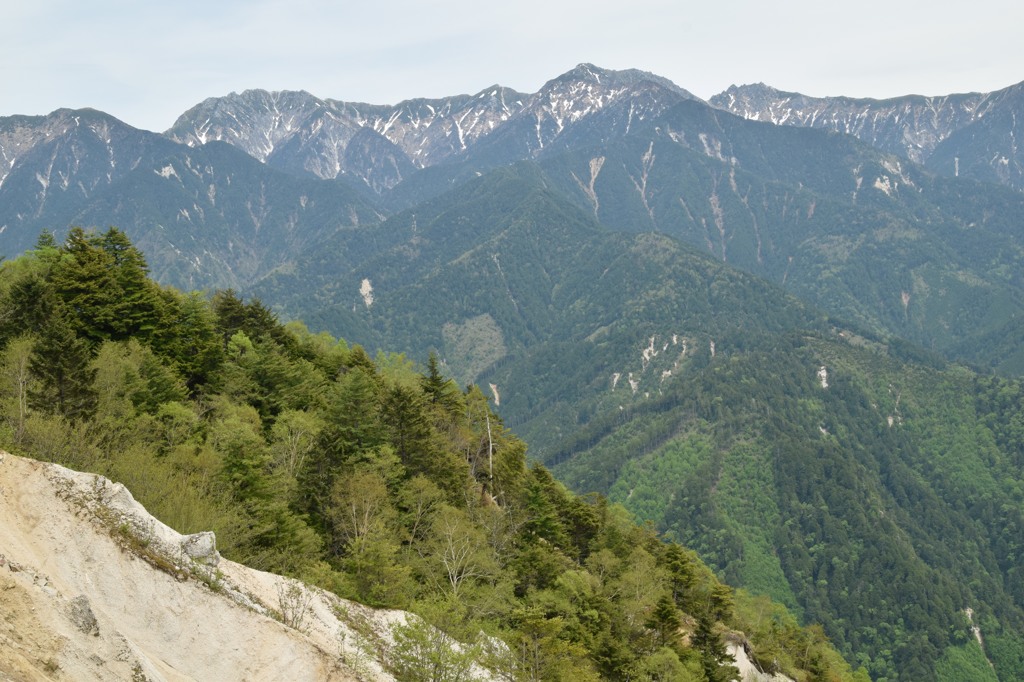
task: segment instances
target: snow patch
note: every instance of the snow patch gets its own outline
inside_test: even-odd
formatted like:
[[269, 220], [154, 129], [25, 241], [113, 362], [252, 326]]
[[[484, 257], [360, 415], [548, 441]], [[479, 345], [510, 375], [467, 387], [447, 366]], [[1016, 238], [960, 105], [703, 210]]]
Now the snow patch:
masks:
[[829, 387], [828, 380], [828, 372], [826, 366], [821, 366], [817, 372], [817, 376], [820, 382], [823, 389], [827, 389]]
[[621, 373], [614, 373], [612, 376], [612, 383], [611, 390], [615, 390], [617, 384], [621, 377]]
[[156, 174], [166, 179], [173, 177], [178, 177], [173, 165], [169, 164], [168, 165], [158, 170], [154, 171]]
[[500, 394], [497, 385], [493, 383], [489, 383], [490, 389], [494, 397], [494, 402], [496, 407], [500, 405]]

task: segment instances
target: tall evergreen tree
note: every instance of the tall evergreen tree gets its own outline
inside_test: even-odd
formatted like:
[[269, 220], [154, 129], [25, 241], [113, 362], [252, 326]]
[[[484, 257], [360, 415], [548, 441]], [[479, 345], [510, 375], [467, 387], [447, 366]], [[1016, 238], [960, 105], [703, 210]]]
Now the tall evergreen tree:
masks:
[[54, 289], [40, 274], [31, 273], [12, 283], [4, 307], [4, 328], [0, 330], [0, 340], [9, 335], [14, 336], [21, 333], [38, 333], [59, 302]]
[[708, 614], [698, 614], [697, 626], [691, 637], [691, 645], [699, 651], [702, 665], [706, 677], [709, 682], [728, 682], [739, 679], [737, 669], [731, 664], [736, 661], [727, 651], [720, 636], [714, 632], [712, 622]]
[[72, 419], [88, 416], [95, 404], [95, 396], [92, 389], [94, 371], [89, 368], [91, 357], [88, 344], [77, 336], [62, 307], [58, 307], [42, 325], [30, 361], [30, 370], [40, 381], [39, 387], [31, 397], [32, 406], [45, 412], [56, 413]]
[[229, 288], [215, 293], [212, 298], [212, 306], [216, 321], [216, 325], [221, 334], [224, 349], [226, 350], [228, 342], [233, 335], [244, 328], [246, 319], [246, 311], [245, 306], [234, 290]]
[[428, 357], [427, 372], [421, 379], [421, 387], [428, 402], [443, 409], [447, 413], [454, 414], [464, 402], [460, 399], [459, 390], [453, 381], [444, 377], [440, 372], [437, 354], [431, 351]]
[[67, 255], [55, 266], [50, 279], [58, 296], [64, 303], [69, 313], [69, 320], [78, 335], [93, 345], [118, 336], [125, 311], [122, 289], [115, 275], [114, 260], [107, 252], [96, 246], [85, 231], [77, 227], [72, 229], [65, 243], [64, 249]]
[[142, 253], [133, 245], [125, 234], [112, 226], [96, 241], [105, 254], [109, 256], [114, 269], [114, 276], [121, 290], [120, 316], [115, 325], [118, 338], [126, 338], [131, 335], [147, 337], [153, 332], [157, 322], [159, 305], [158, 288], [148, 277], [148, 266]]

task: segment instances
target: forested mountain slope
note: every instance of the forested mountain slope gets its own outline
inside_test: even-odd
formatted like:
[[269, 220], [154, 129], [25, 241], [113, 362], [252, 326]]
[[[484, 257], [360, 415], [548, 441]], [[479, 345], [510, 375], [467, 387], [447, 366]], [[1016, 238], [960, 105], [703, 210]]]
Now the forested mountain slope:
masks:
[[619, 230], [656, 231], [675, 236], [727, 263], [780, 284], [803, 299], [831, 313], [880, 332], [897, 335], [942, 352], [970, 351], [970, 341], [1006, 323], [1017, 314], [1021, 298], [1020, 263], [1022, 248], [1018, 227], [1024, 219], [1024, 201], [1019, 193], [968, 181], [939, 179], [903, 160], [870, 151], [851, 137], [743, 121], [694, 102], [683, 102], [620, 140], [543, 159], [541, 163], [554, 184], [604, 224]]
[[[422, 375], [401, 355], [381, 355], [373, 362], [363, 349], [295, 324], [285, 328], [257, 300], [245, 303], [228, 290], [207, 298], [160, 287], [146, 277], [145, 261], [124, 235], [113, 227], [101, 235], [73, 229], [62, 246], [43, 234], [36, 249], [0, 268], [0, 443], [9, 450], [103, 474], [124, 483], [149, 509], [181, 533], [215, 530], [222, 554], [256, 568], [292, 575], [366, 604], [412, 608], [434, 626], [399, 626], [384, 664], [399, 679], [422, 679], [426, 673], [464, 679], [474, 663], [503, 679], [560, 680], [735, 679], [725, 642], [744, 648], [766, 670], [783, 672], [794, 679], [857, 679], [818, 629], [802, 628], [783, 606], [725, 587], [691, 551], [664, 541], [601, 497], [571, 495], [542, 465], [527, 466], [524, 443], [506, 429], [478, 388], [459, 389], [431, 359]], [[123, 527], [118, 533], [145, 549], [146, 539]], [[153, 561], [179, 577], [181, 568]]]
[[[899, 335], [946, 354], [987, 365], [1010, 368], [1012, 351], [984, 339], [1011, 333], [998, 331], [1021, 311], [1020, 255], [1024, 252], [1016, 226], [1024, 219], [1024, 200], [1018, 192], [962, 179], [941, 179], [906, 161], [871, 149], [850, 136], [745, 121], [690, 99], [680, 98], [671, 106], [651, 107], [627, 125], [626, 102], [612, 102], [582, 118], [552, 143], [508, 156], [502, 145], [501, 160], [531, 158], [542, 167], [547, 190], [564, 195], [612, 231], [666, 233], [731, 265], [778, 283], [817, 307], [880, 333]], [[425, 168], [380, 198], [386, 205], [407, 208], [382, 231], [339, 234], [330, 247], [347, 251], [356, 241], [386, 252], [404, 244], [415, 214], [419, 227], [437, 213], [437, 200], [457, 207], [467, 183], [491, 172], [498, 160], [483, 140], [465, 150], [459, 161]], [[258, 285], [266, 300], [309, 300], [296, 293], [319, 285], [329, 292], [339, 285], [336, 269], [312, 271], [320, 283]], [[473, 209], [479, 231], [490, 221], [486, 206]], [[505, 199], [496, 198], [493, 221], [501, 222]], [[300, 262], [331, 259], [318, 248], [311, 258], [298, 257]], [[511, 137], [510, 128], [490, 134], [492, 141]], [[302, 313], [309, 320], [322, 314], [306, 307]]]
[[[285, 306], [318, 308], [318, 298], [341, 301], [315, 323], [347, 330], [372, 341], [407, 329], [409, 348], [436, 349], [458, 375], [487, 383], [509, 425], [530, 438], [535, 454], [578, 492], [601, 491], [707, 553], [702, 555], [731, 579], [768, 593], [826, 627], [848, 655], [885, 679], [966, 679], [963, 666], [983, 655], [971, 643], [968, 607], [990, 635], [986, 651], [1004, 680], [1018, 679], [1022, 592], [1015, 560], [1023, 539], [1020, 516], [1022, 465], [1017, 444], [996, 445], [994, 430], [1010, 428], [1012, 408], [991, 417], [987, 385], [1015, 394], [1019, 384], [978, 377], [909, 342], [881, 337], [822, 314], [771, 286], [659, 235], [610, 233], [552, 192], [550, 178], [530, 164], [486, 175], [416, 214], [402, 213], [384, 224], [401, 245], [342, 278], [342, 290], [307, 289]], [[345, 272], [337, 247], [301, 268], [302, 273]], [[362, 279], [372, 281], [372, 302], [357, 290]]]
[[626, 413], [598, 419], [544, 460], [573, 488], [603, 492], [698, 551], [730, 580], [773, 595], [811, 620], [822, 622], [841, 650], [876, 677], [890, 679], [975, 679], [954, 664], [981, 653], [966, 626], [979, 626], [985, 652], [1000, 680], [1024, 678], [1024, 588], [1019, 559], [1024, 542], [1022, 507], [1024, 460], [1016, 429], [1023, 390], [1019, 382], [978, 376], [894, 342], [887, 346], [843, 332], [838, 337], [794, 334], [744, 348], [722, 349], [714, 359], [665, 387], [663, 395]]
[[424, 354], [434, 349], [460, 381], [490, 384], [510, 424], [541, 448], [587, 419], [583, 413], [617, 408], [606, 399], [607, 388], [621, 380], [622, 388], [635, 384], [628, 400], [655, 392], [680, 364], [705, 354], [724, 337], [823, 326], [824, 316], [771, 285], [726, 266], [671, 239], [657, 234], [626, 234], [609, 231], [551, 189], [550, 181], [533, 164], [521, 164], [480, 177], [461, 189], [389, 219], [378, 229], [397, 245], [373, 257], [352, 256], [352, 250], [370, 240], [345, 233], [290, 271], [267, 279], [257, 290], [261, 298], [278, 302], [281, 309], [367, 346], [397, 345]]
[[62, 228], [73, 223], [81, 208], [141, 165], [155, 163], [178, 146], [158, 134], [136, 129], [104, 113], [88, 109], [78, 110], [60, 109], [47, 116], [16, 116], [0, 118], [0, 220], [4, 256], [12, 257], [31, 247], [42, 228]]
[[379, 221], [380, 215], [346, 179], [330, 181], [296, 177], [269, 167], [228, 144], [212, 143], [195, 150], [156, 134], [135, 129], [107, 115], [91, 110], [60, 110], [46, 117], [11, 117], [0, 120], [0, 155], [5, 161], [0, 178], [0, 256], [13, 257], [31, 247], [42, 228], [64, 234], [68, 227], [124, 225], [126, 233], [146, 252], [159, 280], [185, 287], [242, 287], [290, 260], [292, 256], [337, 231]]

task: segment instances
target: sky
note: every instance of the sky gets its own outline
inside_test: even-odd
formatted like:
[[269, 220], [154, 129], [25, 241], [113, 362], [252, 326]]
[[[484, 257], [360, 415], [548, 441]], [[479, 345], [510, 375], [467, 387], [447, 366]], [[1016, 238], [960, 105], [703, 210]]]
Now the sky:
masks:
[[307, 91], [318, 97], [390, 105], [405, 99], [476, 93], [496, 83], [529, 93], [583, 61], [608, 69], [636, 68], [655, 73], [706, 99], [734, 84], [763, 82], [780, 89], [817, 96], [836, 95], [883, 98], [909, 94], [937, 95], [998, 90], [1024, 80], [1024, 3], [1014, 0], [859, 1], [799, 0], [632, 0], [625, 2], [540, 0], [488, 3], [447, 0], [400, 0], [351, 2], [347, 0], [14, 0], [0, 9], [0, 116], [47, 113], [60, 107], [99, 109], [139, 128], [166, 131], [179, 115], [202, 100], [252, 88]]

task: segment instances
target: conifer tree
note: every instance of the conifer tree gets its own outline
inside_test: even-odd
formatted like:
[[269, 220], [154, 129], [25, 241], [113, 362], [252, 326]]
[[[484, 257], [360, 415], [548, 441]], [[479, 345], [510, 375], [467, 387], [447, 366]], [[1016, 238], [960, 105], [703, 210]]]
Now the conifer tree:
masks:
[[234, 290], [229, 288], [215, 293], [212, 298], [212, 307], [216, 320], [216, 326], [220, 332], [225, 350], [231, 337], [245, 327], [246, 313], [245, 306], [241, 299], [237, 296]]
[[460, 393], [454, 382], [444, 377], [440, 372], [437, 354], [431, 351], [428, 357], [427, 372], [421, 379], [421, 387], [426, 398], [429, 403], [441, 408], [450, 415], [454, 415], [458, 411], [462, 404]]
[[18, 333], [38, 333], [58, 303], [56, 294], [52, 286], [39, 274], [32, 273], [12, 283], [4, 308], [5, 326], [0, 331], [0, 339], [9, 334], [14, 335]]
[[661, 597], [656, 604], [647, 625], [657, 633], [660, 646], [675, 644], [676, 634], [681, 624], [675, 603], [671, 596], [667, 594]]
[[157, 321], [159, 304], [158, 297], [158, 289], [148, 277], [148, 266], [143, 255], [130, 241], [124, 232], [111, 226], [96, 242], [109, 257], [114, 269], [114, 276], [121, 290], [122, 298], [119, 307], [119, 318], [115, 326], [118, 338], [125, 338], [131, 335], [147, 337], [152, 333]]
[[39, 387], [30, 398], [31, 406], [46, 412], [59, 414], [72, 419], [87, 416], [94, 407], [95, 399], [92, 388], [93, 371], [88, 367], [91, 359], [88, 345], [76, 335], [62, 306], [58, 306], [41, 327], [30, 361], [30, 370], [40, 381]]
[[215, 319], [205, 298], [196, 293], [186, 295], [170, 289], [157, 291], [157, 325], [148, 340], [155, 353], [171, 363], [185, 381], [189, 391], [194, 392], [201, 386], [206, 386], [213, 393], [216, 389], [217, 370], [223, 362], [224, 350], [215, 325]]
[[697, 617], [697, 626], [691, 637], [691, 645], [700, 652], [701, 662], [706, 677], [709, 682], [727, 682], [738, 679], [738, 670], [730, 664], [735, 660], [727, 651], [720, 637], [713, 629], [713, 624], [709, 615], [701, 612]]
[[64, 251], [68, 255], [55, 266], [50, 278], [58, 296], [65, 305], [69, 314], [69, 320], [78, 335], [94, 345], [104, 340], [116, 337], [124, 316], [123, 291], [115, 276], [114, 260], [108, 253], [94, 245], [88, 234], [80, 228], [72, 228], [65, 243]]

